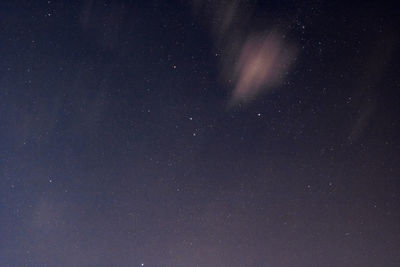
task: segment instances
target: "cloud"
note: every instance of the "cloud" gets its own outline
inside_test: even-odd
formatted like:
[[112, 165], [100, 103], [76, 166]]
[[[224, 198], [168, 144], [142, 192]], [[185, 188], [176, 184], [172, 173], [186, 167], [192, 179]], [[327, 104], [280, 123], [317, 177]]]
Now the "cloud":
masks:
[[233, 73], [233, 79], [235, 83], [231, 99], [231, 104], [242, 102], [247, 102], [253, 99], [258, 95], [269, 90], [274, 86], [278, 85], [285, 75], [291, 63], [295, 53], [295, 50], [284, 42], [283, 39], [277, 32], [273, 31], [263, 37], [263, 35], [251, 36], [246, 40], [242, 47], [239, 55], [236, 60]]
[[252, 27], [254, 23], [251, 18], [254, 6], [242, 1], [226, 1], [222, 0], [216, 1], [192, 0], [192, 4], [195, 14], [202, 16], [205, 20], [209, 27], [214, 40], [214, 44], [218, 55], [220, 59], [220, 73], [223, 81], [228, 83], [232, 88], [232, 92], [230, 95], [229, 106], [248, 103], [263, 93], [269, 92], [273, 88], [278, 86], [285, 76], [296, 55], [297, 50], [294, 45], [289, 43], [285, 37], [284, 32], [279, 31], [277, 27], [266, 23], [256, 30]]

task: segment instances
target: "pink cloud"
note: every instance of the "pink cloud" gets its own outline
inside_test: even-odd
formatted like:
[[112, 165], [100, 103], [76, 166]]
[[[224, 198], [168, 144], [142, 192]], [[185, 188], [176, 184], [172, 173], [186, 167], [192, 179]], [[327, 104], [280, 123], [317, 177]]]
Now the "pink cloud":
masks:
[[233, 73], [233, 79], [235, 82], [235, 86], [233, 90], [231, 101], [232, 105], [238, 102], [248, 102], [258, 95], [267, 91], [278, 84], [284, 77], [287, 71], [290, 66], [295, 53], [295, 50], [284, 41], [277, 32], [272, 32], [265, 36], [253, 36], [248, 38], [244, 43], [237, 58]]

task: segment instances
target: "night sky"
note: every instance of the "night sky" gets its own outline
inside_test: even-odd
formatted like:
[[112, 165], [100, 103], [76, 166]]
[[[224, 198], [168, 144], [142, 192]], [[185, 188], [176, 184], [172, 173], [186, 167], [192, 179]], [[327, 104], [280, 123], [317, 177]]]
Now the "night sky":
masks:
[[0, 1], [0, 266], [259, 267], [400, 266], [400, 93], [399, 14], [395, 4], [362, 1], [342, 4], [331, 1], [226, 1], [222, 0], [74, 1], [5, 1]]

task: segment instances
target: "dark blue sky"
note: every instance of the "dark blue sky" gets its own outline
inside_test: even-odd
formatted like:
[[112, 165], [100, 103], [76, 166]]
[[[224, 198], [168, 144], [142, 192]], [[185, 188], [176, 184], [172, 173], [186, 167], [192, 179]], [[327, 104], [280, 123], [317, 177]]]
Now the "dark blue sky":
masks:
[[291, 1], [86, 1], [1, 1], [0, 6], [0, 266], [46, 266], [251, 267], [283, 266], [400, 266], [400, 231], [399, 102], [399, 59], [396, 8], [390, 4], [358, 2], [343, 4], [326, 1], [299, 2]]

